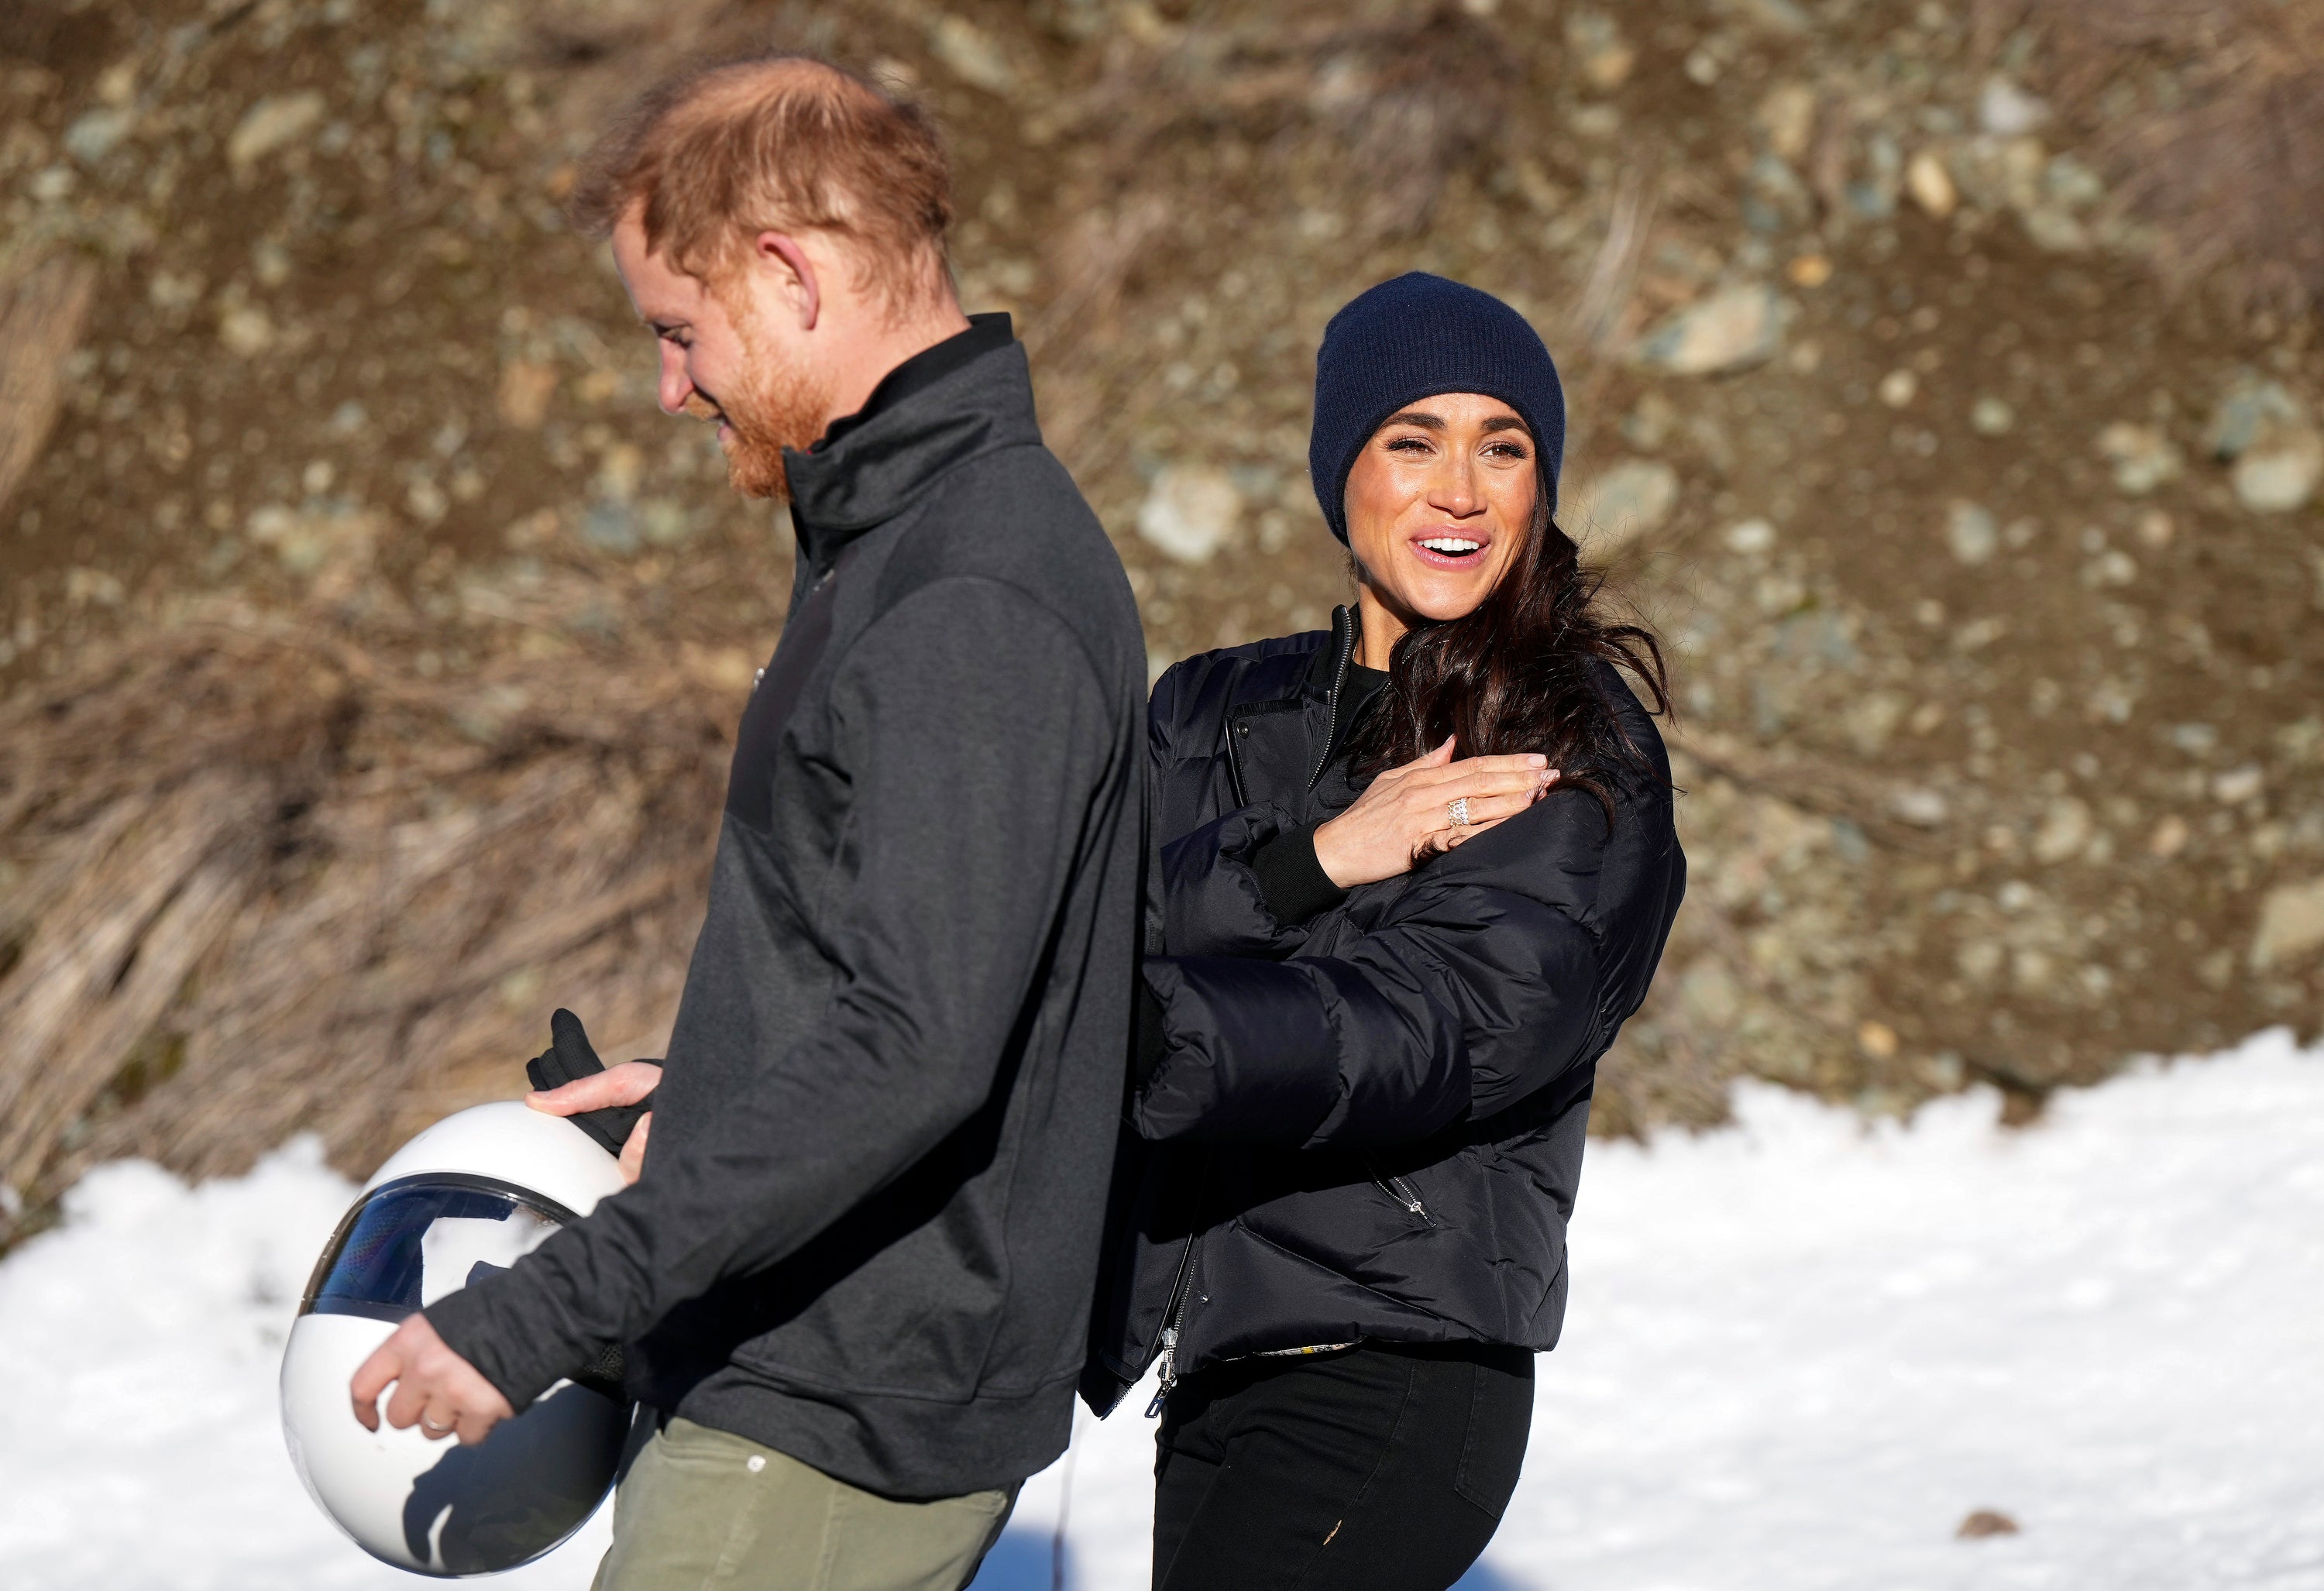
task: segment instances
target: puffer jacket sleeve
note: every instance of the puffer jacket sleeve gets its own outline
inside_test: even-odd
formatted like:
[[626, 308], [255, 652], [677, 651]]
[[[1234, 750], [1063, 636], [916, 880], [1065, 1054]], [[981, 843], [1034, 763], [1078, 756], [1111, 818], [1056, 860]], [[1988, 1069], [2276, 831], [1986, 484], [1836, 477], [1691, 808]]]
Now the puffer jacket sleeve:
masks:
[[[1268, 907], [1253, 862], [1260, 847], [1297, 824], [1288, 810], [1268, 804], [1232, 811], [1172, 842], [1148, 850], [1148, 869], [1145, 897], [1145, 952], [1149, 955], [1232, 955], [1278, 958], [1297, 950], [1308, 937], [1305, 924], [1280, 921]], [[1201, 713], [1188, 699], [1201, 693], [1187, 664], [1166, 670], [1151, 695], [1148, 716], [1148, 814], [1161, 814], [1172, 809], [1165, 786], [1184, 759], [1209, 771], [1215, 761], [1212, 746], [1179, 744], [1181, 721]]]
[[1281, 920], [1269, 906], [1254, 863], [1259, 850], [1270, 841], [1299, 826], [1291, 813], [1272, 803], [1234, 810], [1160, 849], [1157, 893], [1164, 947], [1176, 955], [1280, 958], [1300, 949], [1309, 938], [1308, 924]]
[[1559, 897], [1574, 898], [1593, 876], [1602, 823], [1596, 801], [1577, 792], [1553, 796], [1432, 865], [1402, 891], [1379, 920], [1360, 933], [1338, 912], [1321, 921], [1301, 951], [1274, 961], [1245, 952], [1148, 958], [1144, 977], [1161, 1011], [1161, 1057], [1131, 1100], [1132, 1124], [1144, 1138], [1292, 1146], [1374, 1145], [1423, 1139], [1463, 1117], [1485, 1117], [1523, 1099], [1585, 1055], [1598, 1027], [1599, 945]]

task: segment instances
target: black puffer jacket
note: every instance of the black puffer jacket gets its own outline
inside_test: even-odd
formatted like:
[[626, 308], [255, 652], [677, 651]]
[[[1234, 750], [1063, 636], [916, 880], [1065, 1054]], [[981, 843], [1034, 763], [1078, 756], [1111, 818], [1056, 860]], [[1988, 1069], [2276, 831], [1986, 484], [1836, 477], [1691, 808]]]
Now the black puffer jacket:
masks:
[[1577, 1187], [1595, 1064], [1645, 996], [1684, 888], [1665, 759], [1652, 722], [1609, 667], [1600, 684], [1660, 778], [1616, 791], [1615, 822], [1587, 791], [1555, 790], [1531, 809], [1406, 876], [1360, 887], [1304, 921], [1285, 920], [1260, 851], [1352, 802], [1344, 767], [1353, 622], [1342, 608], [1333, 629], [1191, 658], [1164, 676], [1150, 702], [1154, 842], [1144, 979], [1157, 1003], [1164, 1053], [1130, 1104], [1134, 1138], [1117, 1163], [1108, 1273], [1101, 1291], [1087, 1397], [1103, 1409], [1169, 1344], [1177, 1375], [1242, 1355], [1352, 1340], [1478, 1341], [1546, 1350], [1557, 1340], [1566, 1292], [1564, 1230]]

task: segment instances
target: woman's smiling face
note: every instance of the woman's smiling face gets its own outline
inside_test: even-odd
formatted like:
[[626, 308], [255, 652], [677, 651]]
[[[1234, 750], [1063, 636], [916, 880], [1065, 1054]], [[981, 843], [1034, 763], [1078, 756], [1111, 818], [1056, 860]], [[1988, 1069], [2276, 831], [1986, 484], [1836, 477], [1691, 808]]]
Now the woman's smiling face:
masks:
[[[1504, 576], [1529, 534], [1537, 487], [1536, 448], [1530, 431], [1516, 411], [1501, 400], [1471, 392], [1418, 399], [1388, 418], [1366, 442], [1349, 474], [1344, 502], [1351, 547], [1360, 566], [1363, 586], [1400, 632], [1416, 621], [1455, 620], [1475, 610]], [[1367, 631], [1365, 651], [1379, 639]]]

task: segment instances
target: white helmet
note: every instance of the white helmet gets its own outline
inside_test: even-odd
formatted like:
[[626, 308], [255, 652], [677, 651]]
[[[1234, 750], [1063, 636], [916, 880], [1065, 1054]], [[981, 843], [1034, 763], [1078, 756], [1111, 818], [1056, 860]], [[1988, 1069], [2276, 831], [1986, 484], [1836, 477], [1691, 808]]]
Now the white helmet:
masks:
[[454, 1577], [505, 1571], [541, 1556], [564, 1540], [593, 1513], [613, 1484], [632, 1421], [632, 1407], [592, 1385], [562, 1381], [474, 1448], [425, 1438], [418, 1427], [368, 1431], [355, 1419], [348, 1387], [355, 1372], [406, 1317], [487, 1271], [503, 1269], [622, 1185], [616, 1160], [572, 1122], [510, 1100], [464, 1110], [421, 1132], [382, 1165], [339, 1224], [311, 1277], [287, 1344], [281, 1377], [283, 1422], [291, 1458], [310, 1495], [359, 1546], [388, 1564], [429, 1576]]

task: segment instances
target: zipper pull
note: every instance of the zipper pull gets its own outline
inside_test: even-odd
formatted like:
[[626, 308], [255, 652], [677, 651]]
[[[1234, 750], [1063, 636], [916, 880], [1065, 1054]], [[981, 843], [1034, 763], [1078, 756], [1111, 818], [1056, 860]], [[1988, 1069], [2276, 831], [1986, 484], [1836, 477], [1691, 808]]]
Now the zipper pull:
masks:
[[1175, 1384], [1175, 1353], [1177, 1332], [1176, 1326], [1166, 1328], [1163, 1334], [1161, 1353], [1159, 1360], [1160, 1376], [1157, 1392], [1145, 1412], [1145, 1418], [1151, 1419], [1159, 1416]]

